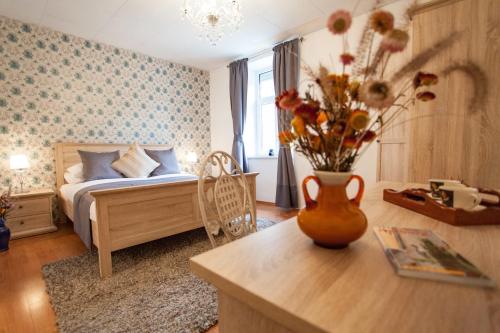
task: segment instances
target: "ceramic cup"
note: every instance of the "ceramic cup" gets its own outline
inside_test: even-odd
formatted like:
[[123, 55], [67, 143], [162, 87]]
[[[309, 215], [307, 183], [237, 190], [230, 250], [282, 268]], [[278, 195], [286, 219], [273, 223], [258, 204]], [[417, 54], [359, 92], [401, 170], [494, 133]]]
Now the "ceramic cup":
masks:
[[441, 200], [443, 204], [449, 207], [458, 208], [466, 210], [472, 210], [476, 208], [481, 202], [481, 198], [479, 194], [478, 189], [460, 186], [441, 186], [439, 190]]
[[465, 187], [467, 186], [461, 183], [461, 182], [457, 180], [441, 179], [429, 179], [429, 181], [431, 192], [432, 197], [436, 198], [440, 198], [440, 194], [439, 189], [442, 186], [452, 186], [461, 187]]

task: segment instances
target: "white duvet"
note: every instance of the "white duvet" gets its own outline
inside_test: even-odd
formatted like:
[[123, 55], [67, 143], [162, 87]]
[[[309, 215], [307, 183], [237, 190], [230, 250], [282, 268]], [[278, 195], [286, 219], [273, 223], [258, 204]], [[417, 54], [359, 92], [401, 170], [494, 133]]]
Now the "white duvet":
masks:
[[[111, 183], [118, 182], [131, 181], [135, 181], [145, 179], [156, 179], [177, 177], [181, 175], [191, 175], [187, 173], [182, 173], [180, 174], [170, 174], [145, 178], [127, 178], [105, 179], [97, 180], [79, 183], [73, 184], [65, 184], [61, 186], [60, 191], [62, 198], [73, 208], [73, 204], [74, 198], [77, 192], [86, 187], [98, 184]], [[90, 219], [96, 221], [96, 215], [95, 202], [93, 202], [90, 207]]]

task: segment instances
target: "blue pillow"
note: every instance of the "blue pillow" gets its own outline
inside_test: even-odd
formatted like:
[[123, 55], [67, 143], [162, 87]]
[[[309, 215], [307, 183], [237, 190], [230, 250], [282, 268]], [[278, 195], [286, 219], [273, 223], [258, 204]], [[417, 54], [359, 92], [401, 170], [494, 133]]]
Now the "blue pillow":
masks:
[[181, 173], [181, 171], [175, 153], [174, 148], [166, 150], [153, 150], [143, 149], [149, 157], [160, 164], [149, 176], [156, 176], [168, 174], [172, 174]]
[[83, 177], [85, 181], [104, 179], [123, 178], [122, 174], [112, 168], [112, 163], [120, 158], [119, 151], [107, 152], [100, 152], [102, 153], [85, 151], [78, 150], [83, 166]]

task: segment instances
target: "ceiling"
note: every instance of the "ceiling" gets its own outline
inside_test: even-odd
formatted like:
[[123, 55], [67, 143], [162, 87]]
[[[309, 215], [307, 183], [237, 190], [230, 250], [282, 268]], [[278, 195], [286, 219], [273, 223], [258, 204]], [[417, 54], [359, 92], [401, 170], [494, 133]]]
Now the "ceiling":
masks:
[[[352, 9], [358, 0], [241, 0], [244, 22], [240, 30], [226, 35], [214, 48], [207, 41], [198, 39], [196, 30], [188, 22], [181, 19], [181, 7], [184, 0], [0, 0], [0, 15], [46, 26], [56, 30], [120, 47], [137, 51], [176, 62], [208, 70], [220, 67], [239, 57], [250, 55], [263, 50], [282, 40], [295, 36], [305, 34], [323, 28], [328, 14], [339, 8]], [[368, 11], [375, 0], [360, 0], [355, 15]], [[395, 1], [387, 0], [383, 4]]]

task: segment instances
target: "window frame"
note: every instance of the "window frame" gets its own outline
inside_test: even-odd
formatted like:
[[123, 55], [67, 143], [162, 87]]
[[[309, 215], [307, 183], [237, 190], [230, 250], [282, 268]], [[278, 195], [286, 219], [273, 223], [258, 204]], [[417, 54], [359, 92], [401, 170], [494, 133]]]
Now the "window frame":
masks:
[[[255, 111], [255, 137], [256, 143], [255, 148], [255, 156], [250, 157], [261, 158], [265, 157], [270, 158], [277, 158], [277, 155], [279, 147], [278, 141], [278, 137], [276, 136], [274, 156], [269, 156], [267, 151], [263, 151], [263, 143], [262, 112], [262, 106], [265, 105], [270, 104], [274, 105], [275, 99], [275, 95], [266, 97], [261, 97], [261, 91], [260, 86], [261, 80], [261, 76], [270, 73], [272, 76], [273, 68], [271, 67], [267, 67], [260, 70], [254, 72], [255, 106], [256, 110]], [[275, 114], [275, 127], [276, 133], [278, 133], [277, 112]]]

